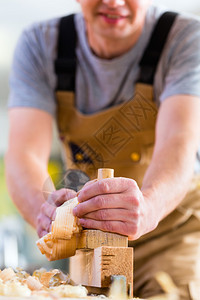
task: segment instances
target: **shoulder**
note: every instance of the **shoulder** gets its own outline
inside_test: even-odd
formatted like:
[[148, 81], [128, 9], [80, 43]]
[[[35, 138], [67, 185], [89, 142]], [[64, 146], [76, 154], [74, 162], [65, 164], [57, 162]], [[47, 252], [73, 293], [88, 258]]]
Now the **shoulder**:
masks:
[[56, 45], [57, 38], [58, 32], [59, 18], [54, 19], [35, 23], [26, 28], [22, 33], [18, 43], [20, 47], [24, 48], [24, 50], [29, 50], [32, 54], [36, 53], [37, 55], [43, 53], [50, 56], [53, 54], [52, 52]]
[[[176, 19], [173, 25], [171, 32], [174, 35], [179, 35], [183, 34], [187, 31], [194, 31], [194, 33], [199, 33], [200, 27], [200, 18], [196, 15], [192, 14], [188, 14], [177, 11], [174, 11], [178, 14]], [[165, 6], [157, 6], [151, 5], [148, 10], [147, 15], [146, 21], [147, 23], [151, 23], [155, 25], [158, 20], [162, 14], [166, 12], [171, 10], [169, 9]]]
[[[43, 21], [31, 24], [31, 25], [24, 29], [18, 42], [25, 46], [26, 44], [30, 46], [30, 47], [34, 46], [34, 49], [39, 51], [39, 50], [46, 54], [46, 55], [50, 57], [55, 58], [56, 52], [59, 27], [59, 24], [62, 17], [52, 19]], [[80, 20], [80, 16], [76, 15], [75, 16], [75, 20], [76, 28], [77, 32], [80, 25], [77, 25], [81, 22]]]
[[194, 29], [199, 30], [200, 28], [200, 17], [196, 16], [198, 15], [190, 14], [178, 13], [178, 16], [175, 23], [174, 27], [179, 31], [184, 30], [189, 26], [193, 28]]
[[59, 22], [59, 18], [55, 18], [57, 19], [48, 20], [40, 22], [36, 22], [30, 25], [23, 30], [23, 34], [30, 38], [38, 38], [43, 37], [44, 39], [48, 39], [52, 38], [56, 33], [57, 35], [58, 26]]
[[190, 59], [191, 53], [194, 60], [195, 56], [197, 60], [198, 58], [198, 62], [199, 64], [200, 56], [200, 20], [197, 16], [183, 14], [179, 13], [177, 17], [172, 28], [170, 33], [166, 44], [166, 48], [168, 49], [168, 59], [172, 60], [173, 62], [176, 57], [181, 61], [181, 56], [184, 60], [186, 57], [189, 61]]
[[197, 38], [199, 41], [200, 35], [200, 18], [196, 17], [198, 16], [182, 14], [180, 12], [177, 17], [173, 27], [171, 31], [171, 38], [176, 39], [178, 39], [173, 41], [177, 43], [181, 40], [187, 41], [190, 38]]

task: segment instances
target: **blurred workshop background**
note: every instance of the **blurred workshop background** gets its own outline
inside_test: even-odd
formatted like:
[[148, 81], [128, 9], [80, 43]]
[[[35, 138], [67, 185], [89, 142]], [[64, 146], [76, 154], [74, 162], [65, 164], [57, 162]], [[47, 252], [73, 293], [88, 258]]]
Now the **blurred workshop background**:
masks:
[[[4, 157], [7, 146], [8, 130], [9, 126], [7, 116], [7, 102], [9, 91], [9, 74], [14, 48], [21, 31], [27, 26], [34, 22], [74, 12], [79, 10], [79, 6], [76, 0], [59, 0], [55, 1], [51, 0], [1, 0], [0, 3], [0, 269], [10, 266], [14, 268], [19, 266], [31, 272], [34, 269], [42, 266], [47, 268], [58, 267], [62, 269], [66, 269], [67, 262], [46, 263], [48, 262], [40, 253], [35, 244], [37, 237], [34, 231], [19, 215], [11, 200], [7, 191], [4, 170]], [[169, 9], [182, 11], [195, 14], [200, 15], [200, 0], [155, 0], [154, 2], [162, 5], [166, 5]], [[60, 158], [60, 148], [58, 143], [54, 137], [54, 142], [52, 146], [51, 160], [49, 166], [49, 170], [51, 174], [57, 174], [62, 172], [62, 166]]]

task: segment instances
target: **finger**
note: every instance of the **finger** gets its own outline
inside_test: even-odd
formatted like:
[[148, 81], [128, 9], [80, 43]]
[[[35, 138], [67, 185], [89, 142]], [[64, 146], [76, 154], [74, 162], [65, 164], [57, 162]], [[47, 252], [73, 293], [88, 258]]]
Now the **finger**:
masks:
[[132, 211], [130, 214], [130, 211], [126, 209], [102, 209], [97, 211], [96, 211], [83, 215], [84, 216], [81, 218], [87, 219], [91, 219], [99, 221], [119, 221], [132, 223], [133, 219], [138, 220], [138, 211]]
[[65, 202], [72, 198], [76, 197], [77, 193], [75, 191], [68, 189], [61, 189], [52, 193], [48, 202], [55, 204], [57, 207], [61, 205]]
[[[92, 184], [96, 182], [98, 179], [94, 179], [92, 180], [91, 180], [85, 183], [85, 185], [81, 188], [83, 188]], [[79, 192], [80, 192], [80, 191], [79, 190]]]
[[80, 189], [77, 193], [77, 198], [80, 193], [81, 192], [82, 188], [83, 188], [92, 184], [98, 180], [96, 179], [89, 181], [85, 183], [85, 184], [81, 189], [81, 191]]
[[76, 196], [76, 192], [72, 190], [68, 189], [63, 189], [59, 190], [53, 193], [52, 196], [53, 204], [54, 202], [57, 207], [61, 205], [68, 200]]
[[48, 234], [48, 232], [44, 230], [42, 230], [40, 229], [37, 233], [40, 238], [47, 234]]
[[46, 215], [40, 214], [38, 218], [38, 227], [39, 227], [43, 230], [48, 231], [46, 232], [50, 232], [52, 220], [48, 217]]
[[73, 210], [73, 214], [79, 218], [89, 213], [99, 210], [109, 208], [109, 209], [113, 208], [122, 209], [128, 209], [132, 210], [135, 206], [137, 208], [139, 202], [137, 198], [133, 196], [129, 196], [125, 194], [115, 194], [111, 195], [107, 194], [108, 195], [99, 195], [89, 200], [78, 204]]
[[[39, 222], [37, 228], [37, 233], [39, 237], [41, 237], [49, 232], [49, 230], [47, 230], [44, 228], [42, 228], [46, 225], [42, 224], [40, 223], [42, 222]], [[50, 226], [48, 225], [47, 225], [48, 227]]]
[[56, 212], [56, 206], [53, 205], [48, 203], [49, 202], [45, 202], [41, 207], [41, 212], [43, 215], [48, 217], [49, 219], [54, 220], [55, 220]]
[[88, 219], [80, 219], [79, 221], [82, 226], [86, 228], [96, 229], [108, 232], [116, 233], [121, 234], [127, 236], [131, 235], [131, 233], [133, 237], [133, 231], [131, 225], [128, 223], [123, 222], [119, 221], [100, 221]]
[[132, 179], [119, 177], [114, 177], [116, 178], [108, 178], [96, 181], [82, 188], [78, 196], [78, 199], [79, 203], [86, 201], [91, 198], [97, 196], [97, 195], [110, 194], [115, 193], [113, 194], [121, 193], [125, 192], [130, 189], [137, 191], [139, 189], [136, 182]]

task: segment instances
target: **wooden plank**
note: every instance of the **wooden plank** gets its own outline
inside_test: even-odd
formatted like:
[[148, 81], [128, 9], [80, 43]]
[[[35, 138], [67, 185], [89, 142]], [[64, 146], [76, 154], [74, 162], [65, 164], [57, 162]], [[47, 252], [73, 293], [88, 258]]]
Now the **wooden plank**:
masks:
[[127, 290], [129, 285], [131, 286], [131, 297], [133, 292], [132, 286], [133, 282], [133, 248], [123, 247], [115, 247], [103, 246], [97, 248], [93, 250], [77, 250], [76, 255], [70, 258], [70, 278], [77, 284], [81, 284], [87, 286], [97, 287], [102, 288], [109, 287], [111, 283], [111, 275], [122, 275], [126, 276]]
[[76, 248], [79, 249], [94, 249], [103, 246], [122, 247], [128, 247], [128, 237], [121, 235], [113, 233], [105, 232], [98, 230], [83, 230], [80, 234], [80, 235], [77, 239], [77, 244]]
[[[50, 295], [49, 296], [49, 297], [38, 295], [39, 296], [34, 296], [24, 297], [20, 296], [19, 298], [19, 296], [13, 297], [4, 296], [0, 296], [0, 300], [19, 300], [17, 299], [24, 300], [33, 300], [46, 299], [51, 300], [49, 299], [66, 300], [66, 299], [73, 300], [87, 300], [85, 299], [92, 300], [99, 300], [99, 297], [91, 296], [86, 297], [82, 298], [78, 297], [77, 298], [67, 297], [56, 297], [56, 299], [54, 295], [54, 297]], [[137, 300], [139, 300], [138, 298]]]
[[[38, 296], [22, 297], [23, 296], [17, 297], [12, 297], [4, 296], [0, 296], [0, 300], [18, 300], [16, 299], [25, 300], [32, 300], [45, 299], [45, 296], [43, 299], [42, 296]], [[87, 296], [89, 297], [79, 298], [81, 297], [77, 298], [66, 297], [62, 298], [63, 297], [59, 298], [55, 298], [58, 300], [58, 299], [61, 300], [67, 300], [65, 299], [74, 300], [87, 300], [85, 299], [92, 300], [100, 300], [100, 298], [99, 297], [91, 296]], [[143, 300], [145, 299], [134, 298], [132, 299], [128, 299], [131, 300]], [[48, 300], [52, 299], [54, 299], [49, 296]]]

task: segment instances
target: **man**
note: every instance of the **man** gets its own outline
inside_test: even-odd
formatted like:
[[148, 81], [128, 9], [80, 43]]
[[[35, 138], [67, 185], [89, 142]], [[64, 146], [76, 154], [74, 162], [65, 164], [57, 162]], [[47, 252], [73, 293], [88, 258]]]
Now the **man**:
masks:
[[[9, 106], [10, 130], [9, 146], [6, 158], [8, 185], [12, 197], [25, 219], [36, 228], [39, 236], [43, 236], [50, 230], [51, 222], [55, 217], [55, 207], [46, 202], [43, 196], [44, 183], [48, 177], [47, 166], [51, 146], [53, 118], [57, 109], [57, 121], [61, 139], [65, 147], [68, 167], [80, 168], [93, 178], [98, 167], [114, 167], [116, 178], [89, 182], [80, 192], [78, 198], [80, 203], [74, 211], [82, 226], [128, 235], [131, 245], [135, 247], [135, 291], [138, 296], [146, 297], [161, 292], [155, 281], [155, 274], [160, 270], [169, 273], [180, 291], [181, 299], [197, 299], [200, 273], [199, 266], [199, 207], [199, 193], [196, 182], [191, 185], [199, 142], [200, 114], [200, 21], [191, 18], [173, 14], [157, 22], [165, 10], [151, 5], [150, 0], [78, 0], [83, 13], [75, 15], [75, 29], [77, 40], [73, 41], [73, 33], [67, 41], [67, 31], [73, 31], [67, 22], [65, 30], [59, 28], [60, 18], [36, 25], [24, 32], [18, 44], [15, 54], [11, 77], [11, 90]], [[50, 199], [58, 206], [75, 195], [74, 190], [62, 189], [51, 194]], [[65, 56], [70, 48], [69, 58], [72, 67], [65, 70], [68, 61]], [[73, 54], [73, 42], [76, 49], [74, 59]], [[66, 36], [67, 43], [63, 45]], [[56, 101], [54, 94], [56, 88]]]

